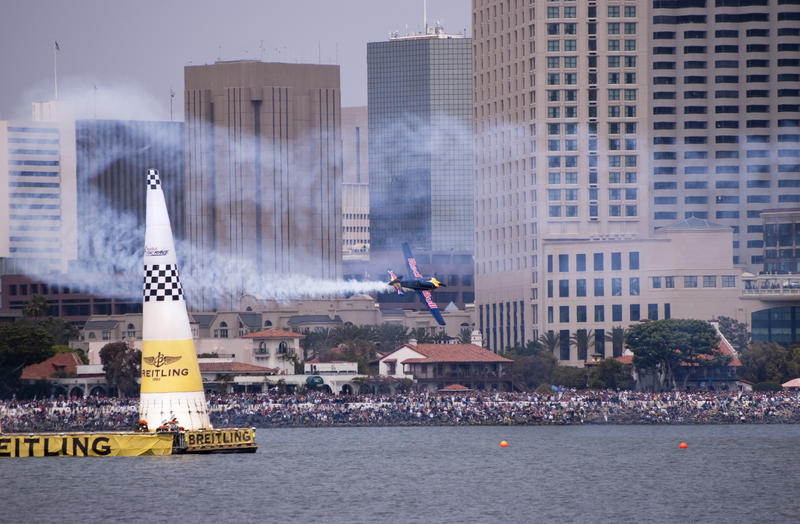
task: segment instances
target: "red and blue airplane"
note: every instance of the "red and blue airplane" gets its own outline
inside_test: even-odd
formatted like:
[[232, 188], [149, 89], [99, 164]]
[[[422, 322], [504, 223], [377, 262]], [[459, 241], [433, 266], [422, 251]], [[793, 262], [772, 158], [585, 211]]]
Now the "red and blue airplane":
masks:
[[445, 325], [445, 322], [435, 302], [432, 298], [430, 291], [442, 287], [446, 287], [444, 283], [438, 281], [435, 277], [425, 278], [420, 272], [418, 268], [417, 263], [411, 252], [410, 248], [405, 241], [402, 245], [408, 271], [416, 278], [412, 280], [402, 280], [403, 275], [396, 276], [390, 268], [388, 271], [391, 279], [389, 285], [394, 286], [397, 290], [398, 295], [404, 295], [403, 289], [408, 289], [415, 290], [426, 305], [433, 316], [440, 325]]

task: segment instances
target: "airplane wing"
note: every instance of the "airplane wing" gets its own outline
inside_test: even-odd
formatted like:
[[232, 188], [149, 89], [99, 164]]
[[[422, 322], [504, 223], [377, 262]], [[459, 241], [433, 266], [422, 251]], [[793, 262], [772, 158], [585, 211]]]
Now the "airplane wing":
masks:
[[426, 290], [416, 290], [422, 300], [426, 305], [431, 313], [434, 317], [439, 325], [446, 325], [444, 320], [438, 308], [437, 304], [433, 300], [430, 291]]
[[417, 263], [411, 252], [410, 248], [407, 242], [403, 242], [402, 246], [406, 261], [409, 272], [419, 279], [423, 278], [423, 276], [417, 267]]

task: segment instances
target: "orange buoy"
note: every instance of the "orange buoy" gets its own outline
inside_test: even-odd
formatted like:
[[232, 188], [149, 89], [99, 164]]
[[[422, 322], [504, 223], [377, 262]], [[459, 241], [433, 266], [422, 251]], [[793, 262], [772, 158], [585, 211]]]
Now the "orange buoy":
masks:
[[500, 447], [506, 447], [508, 446], [508, 442], [506, 440], [502, 440], [500, 443]]
[[686, 449], [688, 446], [686, 442], [682, 442], [679, 444], [679, 448], [682, 449]]

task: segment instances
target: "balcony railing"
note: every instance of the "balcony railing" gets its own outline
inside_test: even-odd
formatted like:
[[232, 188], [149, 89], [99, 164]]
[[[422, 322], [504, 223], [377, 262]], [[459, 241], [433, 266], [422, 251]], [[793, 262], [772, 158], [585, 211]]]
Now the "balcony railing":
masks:
[[742, 295], [746, 297], [777, 298], [795, 298], [800, 297], [800, 275], [758, 275], [760, 276], [746, 277], [742, 277]]

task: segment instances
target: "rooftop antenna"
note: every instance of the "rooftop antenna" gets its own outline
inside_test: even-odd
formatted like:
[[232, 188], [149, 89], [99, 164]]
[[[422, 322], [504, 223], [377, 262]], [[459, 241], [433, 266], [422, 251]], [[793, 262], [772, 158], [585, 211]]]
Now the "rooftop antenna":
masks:
[[427, 0], [423, 0], [423, 12], [424, 30], [424, 34], [427, 35], [428, 34], [427, 13]]
[[222, 46], [220, 43], [218, 46], [218, 54], [217, 61], [222, 61], [221, 54], [222, 56]]
[[264, 42], [263, 40], [260, 40], [258, 48], [259, 48], [259, 60], [263, 62], [265, 53]]
[[173, 88], [170, 88], [170, 121], [173, 121], [173, 101], [175, 97], [175, 92]]
[[54, 49], [53, 53], [54, 59], [54, 99], [58, 101], [58, 93], [57, 72], [57, 55], [60, 50], [60, 47], [57, 41], [54, 41]]

